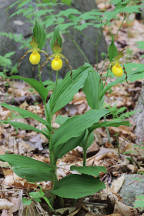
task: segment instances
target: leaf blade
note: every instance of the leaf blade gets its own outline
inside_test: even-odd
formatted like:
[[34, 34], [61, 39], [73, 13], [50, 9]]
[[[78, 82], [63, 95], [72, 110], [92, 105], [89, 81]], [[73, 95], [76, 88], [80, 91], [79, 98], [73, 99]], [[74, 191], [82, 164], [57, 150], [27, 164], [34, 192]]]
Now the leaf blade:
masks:
[[32, 182], [36, 182], [43, 181], [52, 180], [52, 176], [51, 169], [49, 165], [43, 162], [33, 159], [32, 158], [19, 155], [11, 154], [7, 154], [3, 155], [0, 155], [0, 159], [1, 161], [8, 162], [11, 166], [13, 170], [16, 174], [22, 178], [28, 179], [27, 180], [27, 181]]
[[103, 182], [102, 182], [97, 178], [91, 177], [93, 176], [83, 175], [76, 175], [72, 174], [65, 177], [56, 184], [56, 186], [51, 192], [54, 194], [64, 198], [69, 198], [78, 199], [87, 196], [92, 195], [101, 190], [105, 188], [105, 186]]
[[64, 143], [68, 140], [73, 137], [77, 137], [81, 135], [82, 132], [86, 129], [90, 127], [95, 123], [99, 121], [100, 118], [108, 113], [109, 111], [105, 109], [101, 109], [99, 110], [90, 110], [84, 114], [82, 115], [78, 115], [68, 119], [68, 120], [63, 123], [61, 127], [57, 129], [52, 138], [53, 145], [54, 145], [56, 149], [60, 144]]
[[27, 78], [19, 76], [11, 76], [10, 79], [18, 79], [24, 81], [34, 88], [39, 94], [41, 97], [44, 103], [45, 103], [46, 99], [47, 99], [48, 93], [47, 89], [44, 87], [43, 83], [40, 82], [32, 78]]
[[59, 85], [57, 87], [55, 91], [52, 95], [50, 99], [50, 107], [52, 112], [54, 113], [56, 112], [70, 102], [75, 94], [76, 94], [79, 89], [83, 87], [85, 80], [86, 79], [88, 74], [89, 66], [90, 65], [86, 64], [85, 65], [74, 71], [73, 71], [72, 75], [72, 79], [70, 75], [71, 72], [67, 73], [67, 74], [63, 81], [61, 81]]
[[99, 176], [101, 172], [106, 173], [106, 168], [103, 166], [72, 166], [71, 165], [70, 170], [74, 171], [75, 170], [79, 172], [80, 174], [84, 174], [97, 177]]
[[40, 117], [38, 115], [27, 110], [22, 109], [18, 107], [10, 105], [5, 103], [1, 103], [0, 105], [10, 110], [18, 112], [23, 118], [32, 118], [47, 126], [47, 121]]
[[98, 109], [102, 107], [104, 102], [104, 98], [102, 96], [101, 98], [101, 93], [103, 90], [103, 84], [101, 80], [100, 76], [97, 71], [95, 71], [91, 66], [91, 68], [88, 73], [88, 76], [84, 85], [83, 90], [86, 96], [88, 103], [89, 106], [93, 109]]
[[9, 124], [13, 126], [14, 128], [19, 129], [26, 130], [30, 130], [34, 131], [38, 133], [40, 133], [46, 136], [47, 138], [47, 135], [45, 131], [41, 130], [38, 129], [30, 125], [20, 122], [13, 121], [9, 120], [0, 120], [0, 123], [7, 124]]

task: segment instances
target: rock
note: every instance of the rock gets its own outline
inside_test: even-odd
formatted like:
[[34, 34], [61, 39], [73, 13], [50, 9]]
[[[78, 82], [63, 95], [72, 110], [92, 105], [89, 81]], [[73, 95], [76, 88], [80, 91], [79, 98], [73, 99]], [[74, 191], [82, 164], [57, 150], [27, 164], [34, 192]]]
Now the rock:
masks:
[[140, 195], [144, 195], [144, 175], [132, 174], [126, 174], [125, 177], [125, 181], [120, 191], [120, 195], [122, 198], [122, 202], [127, 205], [132, 206], [134, 205], [134, 201], [136, 200], [136, 196]]
[[[31, 33], [30, 24], [29, 24], [25, 22], [25, 18], [21, 16], [9, 17], [14, 11], [13, 9], [9, 9], [8, 11], [7, 7], [14, 2], [16, 1], [14, 0], [2, 0], [2, 2], [0, 4], [0, 32], [6, 32], [10, 34], [12, 33], [17, 34], [18, 37], [21, 33], [23, 35], [24, 39]], [[11, 57], [13, 64], [13, 65], [17, 63], [26, 50], [22, 49], [19, 49], [20, 45], [20, 44], [15, 42], [15, 41], [10, 39], [7, 37], [0, 36], [0, 55], [3, 55], [9, 52], [14, 51], [17, 53]], [[30, 64], [26, 61], [24, 65], [23, 69], [21, 69], [21, 75], [25, 75], [25, 71], [31, 70], [30, 69]]]
[[[82, 65], [86, 60], [70, 38], [69, 35], [72, 35], [73, 38], [81, 48], [88, 60], [91, 64], [95, 64], [96, 62], [101, 60], [101, 53], [107, 53], [107, 48], [106, 43], [101, 29], [99, 29], [89, 26], [81, 32], [73, 29], [70, 30], [70, 34], [63, 35], [64, 39], [63, 50], [63, 54], [68, 58], [73, 69], [74, 69]], [[13, 33], [18, 34], [16, 35], [22, 34], [25, 41], [27, 37], [32, 36], [32, 28], [31, 26], [22, 15], [18, 15], [13, 17], [9, 19], [9, 16], [13, 13], [14, 9], [7, 10], [7, 6], [14, 2], [14, 0], [1, 0], [0, 11], [0, 32], [4, 32]], [[12, 58], [13, 64], [15, 64], [25, 52], [27, 50], [19, 50], [20, 44], [14, 41], [4, 37], [0, 37], [0, 55], [4, 55], [6, 53], [11, 51], [15, 51], [16, 53]], [[95, 0], [76, 0], [78, 1], [73, 0], [72, 7], [76, 8], [83, 12], [98, 8], [96, 6]], [[22, 66], [19, 71], [20, 75], [28, 77], [32, 77], [37, 78], [37, 67], [32, 68], [28, 60], [28, 55], [23, 62]], [[50, 79], [54, 79], [56, 73], [50, 72], [50, 67], [45, 68], [43, 74], [42, 73], [43, 80]], [[60, 6], [57, 10], [65, 10], [68, 6]], [[63, 71], [61, 71], [60, 75], [63, 76], [65, 71], [69, 69], [65, 66]], [[50, 53], [50, 47], [48, 43], [45, 49]]]
[[144, 120], [143, 122], [144, 116], [144, 83], [143, 83], [141, 92], [135, 109], [136, 112], [134, 116], [133, 115], [133, 119], [136, 125], [135, 130], [135, 134], [137, 138], [136, 141], [136, 143], [142, 145], [140, 144], [144, 143]]

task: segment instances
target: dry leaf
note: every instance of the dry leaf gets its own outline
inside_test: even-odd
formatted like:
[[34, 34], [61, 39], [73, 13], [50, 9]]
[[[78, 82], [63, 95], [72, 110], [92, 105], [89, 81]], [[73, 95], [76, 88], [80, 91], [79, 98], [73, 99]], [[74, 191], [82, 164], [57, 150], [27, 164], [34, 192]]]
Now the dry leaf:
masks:
[[117, 213], [119, 214], [115, 213], [117, 214], [113, 213], [115, 214], [105, 215], [106, 216], [121, 216], [121, 214]]
[[122, 176], [118, 178], [112, 182], [111, 189], [112, 193], [118, 193], [120, 190], [125, 180], [125, 176], [123, 174]]
[[6, 199], [0, 199], [0, 207], [1, 211], [3, 209], [13, 209], [11, 208], [15, 205], [14, 204]]
[[7, 210], [3, 210], [1, 216], [13, 216], [12, 212]]

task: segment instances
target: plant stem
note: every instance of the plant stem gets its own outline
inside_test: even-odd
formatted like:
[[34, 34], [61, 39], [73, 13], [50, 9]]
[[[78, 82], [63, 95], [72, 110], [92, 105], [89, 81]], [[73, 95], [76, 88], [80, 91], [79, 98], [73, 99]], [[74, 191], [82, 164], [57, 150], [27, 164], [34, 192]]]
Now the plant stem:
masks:
[[56, 170], [56, 162], [54, 152], [54, 147], [52, 141], [52, 139], [53, 129], [51, 124], [52, 120], [52, 115], [50, 109], [48, 109], [48, 105], [46, 103], [45, 106], [45, 111], [46, 119], [49, 124], [48, 128], [49, 130], [49, 145], [50, 161], [50, 165], [52, 169], [53, 175], [53, 187], [57, 181]]
[[58, 72], [60, 71], [56, 71], [56, 86], [57, 88], [58, 78]]
[[41, 83], [42, 81], [41, 74], [40, 65], [39, 63], [38, 66], [38, 78]]
[[44, 197], [43, 195], [43, 198], [50, 208], [52, 210], [54, 210], [50, 202], [45, 195]]
[[119, 32], [127, 17], [127, 15], [123, 13], [123, 18], [121, 23], [117, 31], [116, 35], [118, 35]]
[[104, 87], [105, 88], [108, 77], [109, 70], [111, 66], [112, 65], [109, 65], [107, 71], [106, 77], [103, 85]]
[[91, 133], [88, 133], [86, 139], [85, 140], [85, 144], [83, 146], [83, 166], [87, 166], [86, 165], [87, 151], [88, 141], [90, 134]]

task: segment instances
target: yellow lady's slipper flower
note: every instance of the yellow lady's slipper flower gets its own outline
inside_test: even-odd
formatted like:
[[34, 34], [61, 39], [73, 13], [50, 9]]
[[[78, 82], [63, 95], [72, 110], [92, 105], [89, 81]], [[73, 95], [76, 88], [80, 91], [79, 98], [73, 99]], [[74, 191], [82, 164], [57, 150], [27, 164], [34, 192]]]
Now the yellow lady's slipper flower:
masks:
[[123, 69], [119, 63], [117, 63], [113, 65], [112, 68], [112, 72], [115, 76], [120, 77], [123, 75]]
[[63, 62], [61, 58], [59, 57], [61, 56], [55, 56], [51, 62], [51, 68], [56, 71], [62, 70], [61, 69], [63, 65]]
[[40, 55], [38, 51], [36, 50], [35, 50], [30, 54], [29, 59], [29, 60], [32, 65], [36, 65], [39, 64], [40, 60]]

